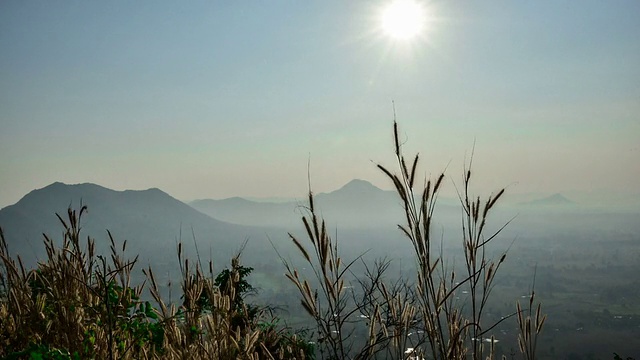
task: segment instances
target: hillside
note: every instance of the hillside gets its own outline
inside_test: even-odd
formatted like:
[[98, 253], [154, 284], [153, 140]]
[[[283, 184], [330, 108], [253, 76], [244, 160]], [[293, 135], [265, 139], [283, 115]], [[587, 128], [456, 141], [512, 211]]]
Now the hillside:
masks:
[[33, 190], [15, 204], [0, 210], [0, 225], [3, 229], [11, 252], [20, 254], [29, 263], [43, 257], [42, 234], [44, 233], [56, 239], [60, 238], [62, 228], [54, 213], [60, 214], [65, 219], [68, 206], [79, 210], [81, 204], [88, 205], [88, 212], [82, 219], [83, 234], [95, 237], [98, 251], [107, 250], [108, 242], [107, 228], [120, 245], [126, 238], [129, 254], [141, 254], [142, 263], [151, 262], [159, 264], [173, 263], [176, 255], [176, 242], [181, 237], [189, 254], [193, 252], [193, 241], [192, 228], [198, 243], [199, 249], [208, 255], [210, 248], [214, 249], [214, 258], [220, 261], [228, 259], [231, 253], [237, 249], [245, 239], [253, 239], [250, 245], [264, 243], [264, 230], [231, 224], [214, 219], [193, 209], [189, 206], [158, 189], [116, 191], [90, 183], [70, 185], [57, 182], [41, 189]]

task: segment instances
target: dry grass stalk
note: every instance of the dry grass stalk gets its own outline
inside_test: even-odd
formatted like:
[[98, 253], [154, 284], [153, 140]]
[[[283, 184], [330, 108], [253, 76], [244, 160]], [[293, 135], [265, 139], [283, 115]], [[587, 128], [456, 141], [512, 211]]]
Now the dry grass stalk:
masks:
[[[400, 172], [396, 174], [382, 165], [376, 165], [391, 181], [403, 204], [405, 223], [397, 226], [413, 246], [417, 265], [417, 283], [411, 286], [405, 282], [396, 283], [391, 290], [381, 278], [389, 263], [381, 262], [371, 269], [365, 264], [365, 277], [357, 280], [360, 293], [353, 295], [348, 307], [343, 290], [344, 276], [352, 262], [341, 271], [333, 265], [342, 261], [337, 251], [337, 242], [327, 235], [325, 222], [317, 215], [312, 192], [309, 192], [309, 214], [302, 218], [314, 255], [312, 260], [299, 238], [289, 235], [314, 272], [318, 288], [313, 290], [291, 265], [284, 261], [288, 277], [298, 288], [303, 306], [316, 322], [320, 339], [323, 343], [320, 355], [329, 358], [372, 358], [376, 356], [400, 359], [405, 357], [403, 351], [411, 343], [411, 352], [425, 351], [432, 359], [492, 359], [496, 356], [493, 337], [488, 334], [497, 324], [485, 324], [484, 313], [498, 270], [506, 258], [506, 251], [497, 260], [487, 257], [487, 247], [500, 233], [509, 222], [490, 235], [485, 233], [490, 213], [504, 193], [503, 189], [483, 200], [470, 194], [471, 170], [465, 168], [462, 191], [458, 192], [462, 210], [462, 228], [466, 273], [461, 279], [445, 267], [442, 253], [434, 252], [432, 248], [431, 230], [437, 197], [443, 183], [444, 174], [440, 174], [435, 180], [426, 180], [420, 194], [414, 191], [419, 159], [417, 154], [410, 163], [403, 155], [397, 122], [393, 121], [394, 148]], [[353, 349], [353, 341], [343, 334], [346, 319], [353, 314], [362, 314], [368, 321], [368, 341]], [[469, 311], [462, 311], [465, 305], [455, 302], [455, 292], [462, 288], [470, 293]], [[527, 328], [533, 326], [539, 333], [545, 320], [538, 307], [534, 324], [525, 321]], [[526, 346], [523, 353], [529, 348], [535, 349], [535, 339], [525, 334], [522, 341]], [[420, 334], [417, 341], [409, 339], [410, 334]], [[487, 350], [483, 343], [484, 339], [491, 340]], [[349, 343], [350, 352], [343, 345]], [[517, 310], [521, 321], [521, 309]]]
[[[529, 299], [529, 307], [525, 310], [522, 309], [519, 300], [516, 304], [517, 310], [517, 320], [519, 328], [518, 341], [519, 348], [525, 359], [532, 360], [536, 358], [536, 350], [538, 337], [542, 330], [547, 317], [541, 313], [541, 304], [534, 305], [535, 291], [532, 290]], [[535, 314], [533, 310], [535, 308]]]

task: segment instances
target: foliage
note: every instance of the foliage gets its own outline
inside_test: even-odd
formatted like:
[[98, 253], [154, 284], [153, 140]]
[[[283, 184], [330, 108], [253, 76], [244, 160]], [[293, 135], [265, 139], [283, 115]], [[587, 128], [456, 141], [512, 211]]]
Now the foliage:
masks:
[[233, 275], [233, 271], [229, 269], [225, 269], [216, 276], [214, 283], [215, 286], [226, 291], [230, 291], [229, 286], [234, 286], [233, 291], [239, 296], [236, 296], [233, 306], [234, 309], [240, 309], [244, 304], [244, 296], [254, 290], [253, 286], [247, 282], [246, 277], [250, 275], [254, 268], [237, 265], [231, 265], [236, 267], [238, 277], [237, 281], [232, 281], [231, 276]]

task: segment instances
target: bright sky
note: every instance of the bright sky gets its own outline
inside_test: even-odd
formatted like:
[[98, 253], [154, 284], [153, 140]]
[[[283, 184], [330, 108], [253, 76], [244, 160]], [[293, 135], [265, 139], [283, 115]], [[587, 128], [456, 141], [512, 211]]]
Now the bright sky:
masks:
[[401, 41], [380, 28], [383, 1], [20, 1], [0, 1], [0, 207], [14, 203], [31, 190], [58, 181], [69, 183], [93, 182], [116, 190], [157, 187], [182, 200], [239, 196], [301, 196], [307, 189], [307, 161], [311, 162], [311, 178], [315, 191], [330, 191], [357, 177], [389, 189], [390, 185], [371, 161], [393, 165], [391, 128], [393, 99], [407, 151], [421, 151], [425, 174], [434, 174], [448, 166], [448, 174], [458, 181], [463, 162], [476, 141], [474, 164], [480, 191], [507, 185], [512, 192], [598, 191], [603, 189], [640, 193], [640, 2], [635, 0], [456, 1], [427, 1], [419, 4], [427, 17], [417, 36]]

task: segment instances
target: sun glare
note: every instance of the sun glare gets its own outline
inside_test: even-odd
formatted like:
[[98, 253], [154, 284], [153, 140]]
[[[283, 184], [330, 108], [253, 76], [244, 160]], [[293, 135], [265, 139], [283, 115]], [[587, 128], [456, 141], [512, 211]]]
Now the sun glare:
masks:
[[423, 7], [414, 0], [394, 0], [383, 8], [381, 14], [381, 26], [384, 33], [394, 39], [399, 40], [410, 40], [416, 37], [424, 30], [425, 20], [425, 15]]

